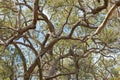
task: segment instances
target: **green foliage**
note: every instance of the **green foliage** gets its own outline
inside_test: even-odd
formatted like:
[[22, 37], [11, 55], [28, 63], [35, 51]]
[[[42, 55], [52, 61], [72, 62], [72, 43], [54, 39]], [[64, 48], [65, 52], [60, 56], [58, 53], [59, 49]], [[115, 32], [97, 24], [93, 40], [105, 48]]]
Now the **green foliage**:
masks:
[[117, 39], [119, 35], [118, 36], [119, 32], [117, 32], [112, 28], [108, 28], [110, 29], [104, 29], [99, 36], [100, 36], [100, 39], [106, 43], [110, 44], [111, 43], [115, 42]]
[[8, 65], [5, 61], [1, 60], [0, 61], [0, 80], [9, 80], [9, 78], [12, 73], [11, 71], [12, 67]]
[[[120, 49], [119, 48], [119, 44], [116, 44], [116, 42], [119, 43], [119, 37], [120, 39], [119, 30], [120, 29], [118, 26], [120, 25], [118, 17], [115, 15], [112, 16], [112, 18], [108, 19], [107, 24], [99, 34], [92, 37], [93, 39], [86, 39], [90, 37], [86, 35], [92, 35], [97, 29], [92, 29], [101, 25], [109, 11], [110, 7], [115, 4], [114, 0], [109, 0], [109, 5], [106, 9], [100, 10], [100, 12], [93, 14], [91, 11], [95, 9], [99, 11], [100, 7], [105, 3], [103, 2], [108, 0], [103, 0], [99, 3], [95, 0], [39, 0], [39, 9], [35, 9], [37, 3], [34, 3], [35, 0], [15, 0], [1, 0], [0, 3], [0, 39], [7, 43], [10, 39], [10, 44], [4, 44], [2, 48], [0, 44], [0, 80], [9, 80], [10, 76], [16, 77], [21, 76], [31, 78], [35, 75], [37, 77], [43, 78], [52, 77], [56, 76], [56, 80], [71, 80], [72, 78], [76, 80], [104, 80], [104, 78], [108, 78], [108, 80], [120, 80], [119, 73], [120, 69], [119, 64], [120, 59], [119, 54]], [[61, 29], [63, 27], [63, 31], [60, 36], [56, 35]], [[53, 68], [53, 72], [52, 76], [48, 76], [51, 68]], [[74, 31], [71, 37], [70, 35], [70, 31]], [[55, 31], [50, 30], [54, 26]], [[76, 45], [77, 46], [73, 49], [72, 45]], [[39, 56], [40, 62], [36, 61]], [[116, 11], [112, 14], [117, 14], [117, 8]], [[113, 44], [117, 47], [112, 48]], [[35, 24], [34, 25], [27, 26], [30, 24]], [[74, 53], [70, 55], [70, 51]], [[3, 51], [5, 46], [7, 48]], [[79, 22], [80, 24], [74, 25]], [[65, 38], [62, 41], [61, 38]], [[26, 76], [23, 75], [26, 73]], [[37, 13], [38, 11], [38, 15], [36, 15]], [[48, 36], [45, 35], [48, 34]], [[14, 45], [19, 45], [17, 46]]]

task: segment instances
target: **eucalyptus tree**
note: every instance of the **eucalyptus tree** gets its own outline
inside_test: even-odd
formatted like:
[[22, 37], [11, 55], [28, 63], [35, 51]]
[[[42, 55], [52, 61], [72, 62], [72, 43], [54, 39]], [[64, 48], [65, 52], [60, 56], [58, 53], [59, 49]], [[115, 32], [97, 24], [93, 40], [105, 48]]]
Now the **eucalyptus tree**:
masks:
[[[95, 79], [96, 80], [101, 79], [105, 80], [110, 79], [114, 79], [116, 73], [112, 73], [116, 66], [118, 66], [118, 61], [116, 64], [115, 62], [119, 54], [119, 50], [120, 46], [118, 46], [119, 40], [120, 10], [119, 5], [120, 7], [120, 0], [56, 0], [1, 0], [0, 3], [0, 48], [2, 49], [0, 53], [1, 55], [0, 59], [7, 62], [6, 59], [11, 60], [7, 66], [13, 67], [11, 73], [15, 73], [12, 77], [8, 75], [11, 80], [17, 78], [15, 79], [21, 78], [25, 80], [30, 80], [34, 79], [43, 80], [59, 79], [62, 80], [66, 79], [70, 80], [71, 79], [80, 80], [80, 79], [84, 80], [88, 79], [91, 80]], [[12, 59], [2, 54], [7, 52], [12, 58]], [[113, 62], [116, 65], [112, 65]], [[4, 73], [9, 73], [8, 71]], [[14, 64], [11, 63], [14, 62]], [[11, 50], [12, 47], [12, 52]]]

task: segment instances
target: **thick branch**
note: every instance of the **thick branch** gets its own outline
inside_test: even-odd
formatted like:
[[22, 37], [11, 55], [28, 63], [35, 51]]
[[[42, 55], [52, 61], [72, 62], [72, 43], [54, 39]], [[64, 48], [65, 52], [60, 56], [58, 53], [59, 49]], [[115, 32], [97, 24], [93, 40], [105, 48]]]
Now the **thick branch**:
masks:
[[43, 42], [42, 47], [44, 47], [50, 35], [48, 34], [47, 33]]
[[94, 34], [95, 35], [101, 32], [101, 31], [106, 25], [108, 21], [108, 20], [111, 16], [113, 12], [117, 7], [115, 3], [108, 12], [105, 17], [105, 18], [101, 24], [97, 29]]
[[55, 32], [54, 25], [52, 23], [44, 13], [40, 11], [39, 15], [41, 15], [44, 19], [47, 24], [48, 24], [48, 29], [49, 27], [50, 32], [55, 34]]
[[108, 1], [110, 0], [104, 0], [104, 4], [103, 5], [98, 7], [94, 9], [92, 9], [92, 13], [94, 14], [98, 13], [104, 9], [106, 9], [108, 5]]
[[37, 22], [38, 16], [39, 3], [39, 0], [35, 0], [34, 5], [34, 9], [33, 16], [34, 14], [33, 25], [35, 26]]

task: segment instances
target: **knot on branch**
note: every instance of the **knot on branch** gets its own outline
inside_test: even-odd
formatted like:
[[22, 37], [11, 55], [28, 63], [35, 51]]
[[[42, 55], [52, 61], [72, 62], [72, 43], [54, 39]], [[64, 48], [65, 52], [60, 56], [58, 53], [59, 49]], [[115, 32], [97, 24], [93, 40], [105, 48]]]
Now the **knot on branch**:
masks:
[[120, 0], [118, 1], [117, 1], [114, 3], [118, 6], [120, 6]]

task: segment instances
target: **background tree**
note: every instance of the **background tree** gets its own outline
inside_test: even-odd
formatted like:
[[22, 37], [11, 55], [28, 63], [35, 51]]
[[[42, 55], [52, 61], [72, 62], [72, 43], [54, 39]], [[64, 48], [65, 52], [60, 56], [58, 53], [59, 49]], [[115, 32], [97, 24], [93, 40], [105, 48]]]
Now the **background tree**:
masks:
[[24, 80], [69, 80], [71, 79], [76, 80], [87, 80], [87, 79], [91, 80], [95, 79], [96, 80], [120, 80], [119, 74], [120, 46], [119, 47], [120, 39], [119, 31], [120, 19], [120, 0], [56, 0], [1, 0], [0, 3], [0, 77], [5, 80], [23, 79]]

